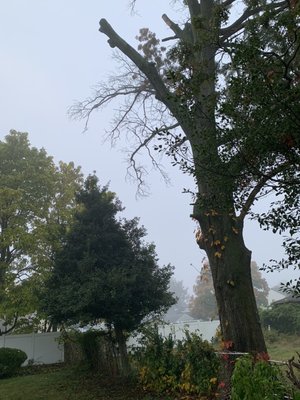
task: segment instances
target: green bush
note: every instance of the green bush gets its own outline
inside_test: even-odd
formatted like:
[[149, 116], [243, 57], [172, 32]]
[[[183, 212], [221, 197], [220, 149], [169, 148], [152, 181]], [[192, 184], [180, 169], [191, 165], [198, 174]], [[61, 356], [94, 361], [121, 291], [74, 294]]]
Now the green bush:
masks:
[[26, 353], [21, 350], [13, 348], [0, 348], [0, 378], [7, 377], [12, 375], [20, 368], [23, 363], [27, 358], [27, 357]]
[[293, 400], [300, 400], [300, 392], [296, 392], [298, 393], [294, 393], [293, 398]]
[[238, 400], [244, 399], [251, 400], [266, 400], [283, 399], [287, 393], [287, 389], [283, 382], [283, 377], [278, 367], [265, 360], [256, 360], [250, 356], [243, 356], [237, 360], [234, 369], [231, 382], [232, 385], [231, 400]]
[[141, 349], [135, 352], [134, 358], [138, 366], [140, 383], [145, 390], [160, 394], [169, 394], [182, 393], [188, 395], [200, 395], [209, 396], [217, 389], [217, 379], [219, 367], [219, 360], [213, 348], [209, 342], [203, 340], [200, 335], [186, 333], [185, 339], [181, 340], [174, 340], [171, 334], [165, 339], [155, 331], [151, 331], [146, 338]]
[[273, 329], [281, 333], [292, 334], [298, 334], [300, 330], [300, 309], [299, 304], [280, 304], [276, 305], [273, 305], [270, 309], [262, 310], [260, 314], [261, 322], [264, 328], [268, 328], [269, 326]]

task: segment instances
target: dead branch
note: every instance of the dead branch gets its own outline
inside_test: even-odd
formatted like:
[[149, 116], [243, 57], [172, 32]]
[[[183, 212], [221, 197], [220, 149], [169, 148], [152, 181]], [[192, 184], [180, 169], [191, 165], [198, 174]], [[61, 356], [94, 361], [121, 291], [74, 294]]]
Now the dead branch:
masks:
[[164, 21], [168, 26], [175, 34], [175, 38], [182, 38], [183, 32], [183, 30], [178, 26], [180, 25], [176, 24], [171, 20], [169, 18], [165, 13], [164, 15], [163, 13], [162, 18]]
[[222, 6], [227, 7], [228, 7], [233, 4], [236, 0], [225, 0], [224, 2], [223, 0]]
[[108, 42], [111, 47], [116, 47], [135, 64], [140, 71], [146, 76], [152, 86], [155, 90], [157, 99], [161, 101], [171, 109], [175, 108], [174, 107], [171, 102], [172, 94], [169, 92], [157, 70], [154, 63], [150, 63], [143, 57], [131, 46], [115, 32], [109, 23], [105, 19], [101, 19], [99, 31], [105, 34], [109, 38]]
[[[180, 125], [175, 122], [169, 110], [170, 97], [172, 96], [165, 85], [166, 78], [157, 66], [148, 61], [116, 34], [106, 21], [101, 20], [100, 28], [109, 38], [110, 44], [117, 47], [120, 51], [113, 56], [121, 63], [123, 74], [118, 76], [111, 77], [108, 82], [98, 84], [92, 96], [87, 99], [72, 106], [69, 110], [69, 115], [73, 118], [85, 118], [85, 130], [87, 128], [92, 112], [121, 98], [125, 100], [118, 107], [111, 128], [105, 139], [110, 139], [112, 144], [126, 131], [134, 145], [128, 158], [129, 165], [127, 173], [128, 176], [135, 176], [138, 182], [138, 192], [143, 194], [145, 184], [143, 176], [148, 173], [146, 168], [138, 165], [137, 159], [140, 153], [144, 150], [149, 154], [153, 168], [159, 171], [165, 181], [169, 181], [160, 163], [156, 161], [152, 153], [153, 149], [150, 143], [163, 130], [176, 128]], [[158, 92], [166, 96], [165, 101], [158, 101]]]
[[[290, 359], [289, 359], [287, 363], [288, 367], [288, 371], [286, 371], [286, 374], [288, 378], [293, 384], [296, 388], [300, 389], [300, 379], [299, 375], [300, 371], [300, 353], [298, 352], [297, 351], [298, 358], [298, 362], [295, 361], [295, 357], [293, 357]], [[298, 374], [296, 374], [295, 368], [298, 372]]]

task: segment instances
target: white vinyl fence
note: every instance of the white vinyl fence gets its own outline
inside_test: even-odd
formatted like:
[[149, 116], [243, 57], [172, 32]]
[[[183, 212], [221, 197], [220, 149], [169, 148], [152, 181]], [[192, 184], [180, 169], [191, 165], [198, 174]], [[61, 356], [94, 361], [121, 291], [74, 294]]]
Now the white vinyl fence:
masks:
[[50, 364], [62, 362], [64, 361], [64, 344], [59, 342], [59, 338], [61, 334], [58, 332], [52, 332], [50, 333], [33, 333], [29, 334], [7, 335], [0, 336], [0, 347], [15, 348], [22, 350], [27, 354], [27, 359], [24, 364], [25, 365], [29, 363], [38, 364]]
[[[57, 332], [52, 332], [50, 333], [36, 333], [12, 335], [4, 335], [0, 336], [0, 348], [5, 347], [16, 348], [24, 351], [28, 357], [24, 364], [25, 365], [29, 363], [38, 364], [50, 364], [62, 362], [64, 361], [64, 344], [59, 341], [61, 333]], [[170, 333], [174, 338], [179, 340], [185, 338], [185, 330], [201, 334], [203, 339], [210, 341], [215, 336], [219, 321], [193, 321], [186, 323], [180, 323], [161, 325], [158, 327], [159, 333], [164, 337], [168, 337]], [[129, 346], [137, 344], [137, 337], [128, 339], [128, 344]]]
[[202, 336], [203, 340], [211, 341], [216, 334], [217, 329], [220, 324], [219, 320], [207, 321], [203, 321], [195, 320], [195, 321], [175, 323], [166, 325], [162, 325], [158, 327], [159, 333], [164, 337], [168, 337], [171, 333], [174, 339], [181, 340], [185, 338], [185, 331], [192, 333], [197, 333]]
[[[158, 332], [164, 337], [168, 337], [171, 333], [175, 340], [181, 340], [185, 338], [185, 331], [192, 333], [196, 333], [202, 336], [203, 340], [211, 341], [216, 334], [217, 329], [220, 324], [219, 320], [207, 321], [203, 321], [195, 320], [195, 321], [175, 323], [167, 324], [158, 326]], [[135, 337], [128, 338], [128, 346], [134, 346], [138, 345], [138, 339], [140, 338], [140, 334]]]

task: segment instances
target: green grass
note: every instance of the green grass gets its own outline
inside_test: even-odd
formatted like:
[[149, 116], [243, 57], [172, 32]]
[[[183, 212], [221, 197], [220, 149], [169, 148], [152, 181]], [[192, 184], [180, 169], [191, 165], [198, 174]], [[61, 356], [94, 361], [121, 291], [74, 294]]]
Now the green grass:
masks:
[[[270, 356], [271, 360], [286, 361], [294, 356], [297, 361], [299, 357], [296, 352], [300, 353], [300, 337], [295, 335], [291, 335], [279, 334], [275, 332], [267, 332], [265, 335], [268, 352]], [[288, 386], [294, 389], [295, 393], [293, 398], [300, 400], [300, 390], [296, 390], [289, 379], [286, 377], [287, 366], [283, 365], [280, 368], [284, 380]], [[300, 379], [300, 371], [296, 370], [294, 372], [296, 376]]]
[[138, 400], [145, 399], [145, 396], [132, 385], [119, 381], [111, 381], [98, 376], [80, 372], [66, 367], [58, 367], [41, 369], [39, 373], [35, 373], [31, 375], [18, 376], [0, 380], [0, 400], [128, 400]]
[[280, 361], [285, 361], [296, 355], [296, 351], [300, 353], [300, 336], [292, 335], [275, 334], [270, 342], [266, 336], [266, 341], [268, 352], [271, 358], [272, 359]]

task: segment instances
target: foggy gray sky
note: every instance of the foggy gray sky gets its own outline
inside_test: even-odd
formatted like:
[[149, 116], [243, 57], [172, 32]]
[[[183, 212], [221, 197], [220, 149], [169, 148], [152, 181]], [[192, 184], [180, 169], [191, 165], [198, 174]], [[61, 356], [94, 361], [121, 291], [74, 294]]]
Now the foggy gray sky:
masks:
[[[155, 242], [161, 263], [172, 263], [176, 268], [175, 277], [191, 289], [201, 265], [201, 261], [205, 254], [199, 250], [194, 240], [195, 223], [188, 218], [192, 211], [189, 196], [181, 193], [184, 187], [194, 187], [191, 179], [166, 164], [171, 180], [171, 185], [167, 186], [155, 171], [147, 177], [152, 193], [146, 198], [136, 199], [136, 185], [126, 179], [126, 165], [124, 152], [125, 140], [111, 150], [110, 143], [103, 143], [103, 133], [109, 126], [114, 111], [108, 108], [93, 115], [87, 132], [83, 133], [84, 121], [70, 121], [66, 110], [77, 100], [82, 100], [90, 95], [92, 86], [103, 80], [118, 67], [112, 57], [112, 49], [108, 46], [106, 36], [98, 32], [100, 18], [106, 18], [123, 37], [135, 46], [139, 28], [147, 26], [161, 38], [171, 35], [161, 18], [164, 12], [179, 19], [179, 15], [172, 11], [168, 0], [151, 1], [138, 0], [138, 15], [131, 15], [127, 0], [23, 0], [2, 1], [0, 19], [0, 105], [1, 109], [0, 130], [0, 141], [12, 129], [28, 132], [31, 144], [39, 148], [44, 147], [56, 160], [71, 161], [81, 166], [85, 175], [95, 170], [102, 184], [110, 183], [110, 189], [116, 192], [126, 209], [124, 214], [128, 217], [138, 216], [148, 231], [148, 240]], [[261, 231], [256, 222], [247, 222], [245, 230], [246, 244], [253, 254], [253, 258], [260, 266], [271, 258], [281, 258], [280, 237]], [[285, 280], [284, 274], [265, 274], [270, 286]]]

